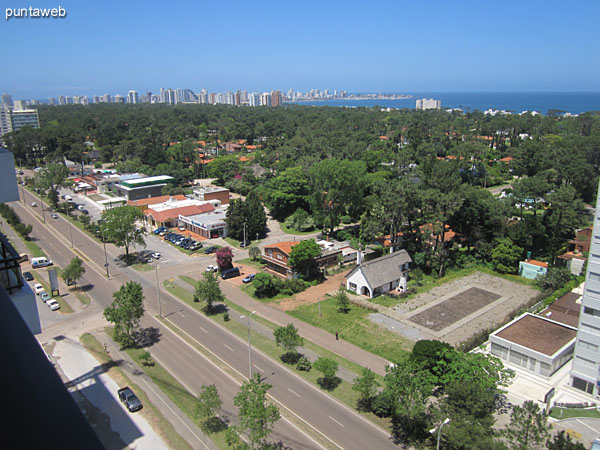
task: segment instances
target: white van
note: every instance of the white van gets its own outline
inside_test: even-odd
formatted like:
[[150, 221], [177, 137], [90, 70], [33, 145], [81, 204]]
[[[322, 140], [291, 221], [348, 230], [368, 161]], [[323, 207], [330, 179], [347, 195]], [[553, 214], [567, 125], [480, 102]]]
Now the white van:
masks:
[[53, 265], [53, 262], [45, 257], [36, 257], [31, 259], [32, 263], [32, 268], [44, 267]]
[[70, 195], [66, 195], [65, 198], [66, 201], [68, 202], [72, 202], [73, 200], [71, 196]]

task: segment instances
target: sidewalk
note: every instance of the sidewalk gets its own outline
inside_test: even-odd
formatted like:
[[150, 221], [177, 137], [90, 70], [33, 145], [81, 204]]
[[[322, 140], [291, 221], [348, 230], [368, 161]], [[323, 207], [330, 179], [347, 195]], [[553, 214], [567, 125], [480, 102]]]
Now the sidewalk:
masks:
[[[54, 341], [55, 345], [52, 354], [53, 359], [57, 364], [67, 387], [79, 404], [104, 445], [108, 448], [132, 448], [152, 450], [169, 448], [161, 439], [141, 412], [135, 413], [129, 413], [118, 398], [117, 391], [120, 387], [114, 380], [107, 375], [106, 370], [78, 341], [67, 338]], [[128, 364], [122, 364], [121, 368], [131, 376]], [[116, 354], [116, 349], [111, 347], [110, 351]], [[97, 336], [102, 342], [108, 340]]]
[[[176, 432], [194, 448], [217, 450], [216, 446], [204, 434], [171, 400], [137, 365], [126, 352], [121, 352], [118, 346], [102, 332], [92, 332], [93, 336], [101, 342], [106, 344], [111, 357], [116, 361], [123, 361], [119, 366], [132, 381], [142, 389], [154, 407], [156, 407], [170, 424], [174, 427]], [[134, 443], [129, 443], [129, 447], [139, 449], [146, 448], [150, 450], [162, 448], [167, 449], [169, 448], [159, 437], [151, 427], [150, 430], [143, 430], [143, 436]], [[111, 380], [114, 385], [108, 390], [115, 396], [115, 401], [119, 403], [116, 392], [119, 387], [115, 382]], [[132, 414], [128, 413], [130, 417], [137, 417], [138, 413]], [[102, 410], [106, 411], [106, 406], [101, 406]]]

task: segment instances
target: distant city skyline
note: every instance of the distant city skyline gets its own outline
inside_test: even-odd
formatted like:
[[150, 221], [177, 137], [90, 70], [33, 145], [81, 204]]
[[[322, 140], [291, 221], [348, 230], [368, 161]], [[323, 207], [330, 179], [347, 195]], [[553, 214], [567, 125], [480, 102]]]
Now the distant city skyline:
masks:
[[[130, 90], [154, 92], [162, 86], [187, 87], [198, 93], [204, 86], [213, 93], [242, 88], [250, 92], [293, 89], [304, 92], [318, 85], [353, 92], [413, 93], [423, 92], [600, 92], [597, 21], [600, 16], [600, 3], [594, 0], [571, 3], [553, 0], [507, 1], [500, 4], [470, 0], [457, 2], [433, 1], [427, 3], [386, 1], [368, 3], [353, 1], [316, 2], [312, 1], [275, 3], [266, 1], [214, 3], [175, 2], [80, 2], [66, 0], [61, 3], [67, 17], [51, 19], [13, 18], [0, 24], [0, 39], [6, 43], [0, 75], [0, 91], [9, 91], [16, 98], [34, 99], [62, 95], [102, 95], [99, 91], [126, 96]], [[53, 2], [42, 0], [35, 7], [57, 7]], [[17, 0], [14, 8], [30, 6]]]

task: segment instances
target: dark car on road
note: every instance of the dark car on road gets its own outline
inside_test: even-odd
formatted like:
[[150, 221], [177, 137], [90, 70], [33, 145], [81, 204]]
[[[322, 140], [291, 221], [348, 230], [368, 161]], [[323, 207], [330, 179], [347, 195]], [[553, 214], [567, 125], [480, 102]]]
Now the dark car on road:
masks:
[[142, 404], [138, 397], [137, 397], [129, 387], [126, 387], [118, 390], [119, 399], [126, 404], [127, 408], [130, 412], [134, 412], [142, 409]]
[[29, 272], [25, 272], [24, 271], [23, 276], [26, 281], [33, 281], [34, 279], [33, 275]]
[[218, 249], [218, 247], [212, 246], [205, 249], [204, 253], [206, 254], [210, 254], [216, 252]]

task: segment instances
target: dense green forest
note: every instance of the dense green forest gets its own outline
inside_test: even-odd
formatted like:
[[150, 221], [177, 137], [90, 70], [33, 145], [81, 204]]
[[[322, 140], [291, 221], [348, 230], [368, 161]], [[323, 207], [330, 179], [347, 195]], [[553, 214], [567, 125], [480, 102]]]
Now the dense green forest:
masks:
[[[3, 137], [6, 147], [13, 152], [18, 163], [34, 168], [65, 157], [74, 161], [88, 161], [92, 146], [99, 151], [99, 161], [115, 163], [120, 170], [172, 175], [183, 185], [198, 177], [210, 176], [231, 189], [245, 195], [254, 190], [276, 218], [306, 230], [314, 225], [363, 246], [382, 234], [389, 234], [392, 244], [407, 248], [420, 269], [442, 275], [448, 266], [463, 266], [470, 261], [487, 262], [500, 271], [515, 271], [514, 262], [530, 251], [537, 258], [552, 262], [579, 227], [586, 225], [583, 203], [594, 203], [600, 167], [600, 116], [590, 112], [574, 117], [531, 115], [486, 115], [478, 111], [464, 113], [460, 112], [293, 106], [276, 108], [197, 105], [102, 105], [39, 107], [41, 129], [26, 128]], [[512, 184], [503, 199], [494, 198], [485, 187]], [[241, 140], [250, 145], [228, 155], [226, 143]], [[337, 228], [340, 223], [360, 223], [360, 227], [344, 230]], [[443, 229], [457, 233], [455, 240], [444, 239]]]

